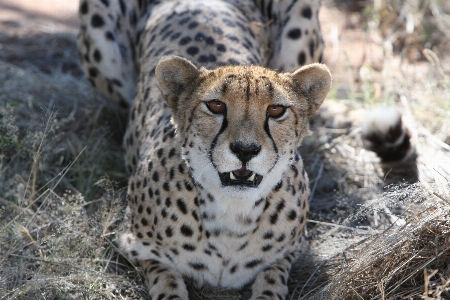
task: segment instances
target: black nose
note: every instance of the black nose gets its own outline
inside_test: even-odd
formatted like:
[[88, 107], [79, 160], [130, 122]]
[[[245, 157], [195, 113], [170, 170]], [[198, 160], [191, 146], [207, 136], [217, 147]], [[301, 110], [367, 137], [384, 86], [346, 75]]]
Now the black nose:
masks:
[[260, 152], [261, 148], [262, 147], [258, 145], [253, 143], [249, 145], [246, 145], [240, 142], [230, 143], [230, 149], [238, 158], [244, 164], [250, 160], [254, 157]]

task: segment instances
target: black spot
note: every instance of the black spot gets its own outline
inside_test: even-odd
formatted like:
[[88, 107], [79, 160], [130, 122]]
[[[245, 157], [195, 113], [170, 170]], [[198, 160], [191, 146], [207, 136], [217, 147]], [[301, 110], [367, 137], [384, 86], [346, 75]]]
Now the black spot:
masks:
[[230, 274], [232, 274], [236, 272], [238, 265], [235, 265], [231, 267], [230, 270]]
[[289, 218], [287, 219], [294, 220], [297, 218], [297, 214], [295, 210], [291, 210], [288, 214], [287, 216]]
[[154, 237], [153, 236], [153, 232], [146, 232], [146, 235], [150, 238]]
[[170, 24], [166, 24], [161, 30], [159, 34], [160, 35], [162, 35], [169, 27], [170, 29], [171, 24], [169, 23]]
[[139, 232], [138, 232], [136, 236], [139, 238], [143, 238], [143, 234]]
[[176, 150], [177, 149], [173, 148], [169, 151], [168, 158], [171, 158], [175, 155], [176, 151]]
[[271, 231], [269, 231], [265, 233], [264, 232], [263, 239], [271, 239], [273, 236], [273, 232]]
[[183, 37], [181, 40], [180, 38], [179, 45], [181, 45], [182, 46], [187, 44], [192, 41], [192, 38], [188, 36]]
[[187, 206], [183, 199], [179, 198], [178, 200], [177, 198], [177, 205], [179, 209], [183, 214], [187, 214], [188, 210], [187, 211]]
[[80, 6], [80, 13], [83, 14], [87, 14], [88, 12], [88, 6], [87, 2], [83, 2]]
[[239, 40], [236, 36], [229, 34], [227, 34], [226, 37], [233, 42], [237, 42], [235, 43], [239, 42]]
[[172, 237], [173, 235], [173, 231], [171, 227], [170, 226], [166, 228], [165, 232], [167, 237]]
[[312, 11], [310, 7], [308, 6], [307, 6], [302, 9], [301, 14], [304, 18], [311, 19], [312, 17]]
[[178, 32], [174, 34], [170, 37], [171, 42], [172, 41], [180, 37], [181, 36], [181, 32]]
[[216, 56], [213, 54], [209, 54], [209, 61], [211, 62], [215, 62], [216, 60]]
[[152, 177], [153, 181], [158, 182], [159, 180], [159, 175], [157, 171], [154, 172]]
[[207, 37], [205, 40], [205, 41], [208, 45], [212, 45], [216, 42], [215, 41], [212, 37]]
[[225, 24], [226, 25], [229, 27], [233, 27], [232, 28], [236, 27], [236, 24], [230, 20], [228, 19], [222, 19], [222, 20]]
[[195, 28], [200, 24], [196, 21], [191, 22], [188, 26], [188, 29], [193, 29]]
[[125, 16], [126, 12], [126, 6], [124, 2], [124, 0], [119, 0], [119, 3], [122, 14], [123, 15]]
[[134, 250], [132, 251], [131, 252], [132, 256], [136, 256], [140, 254], [136, 251]]
[[88, 73], [89, 71], [89, 76], [93, 78], [95, 78], [98, 74], [99, 73], [97, 69], [95, 68], [89, 68]]
[[107, 7], [109, 7], [109, 0], [101, 0], [102, 3]]
[[252, 260], [246, 263], [245, 266], [247, 268], [253, 268], [260, 264], [261, 262], [262, 264], [262, 260], [260, 259], [254, 259], [256, 260]]
[[315, 45], [313, 40], [310, 40], [309, 44], [309, 48], [310, 56], [313, 57], [314, 57], [314, 55]]
[[192, 191], [193, 190], [193, 186], [190, 182], [186, 181], [184, 183], [185, 188], [189, 191]]
[[147, 219], [143, 218], [141, 219], [141, 223], [143, 226], [147, 226], [148, 224], [148, 223]]
[[166, 295], [163, 293], [158, 295], [157, 300], [163, 300], [164, 299]]
[[270, 285], [272, 285], [276, 283], [275, 279], [274, 279], [267, 274], [266, 274], [264, 278], [265, 278], [266, 282]]
[[299, 173], [297, 168], [293, 165], [291, 165], [291, 168], [294, 173], [294, 177], [296, 178], [297, 177]]
[[196, 221], [199, 221], [199, 218], [197, 212], [193, 210], [192, 213], [192, 215]]
[[104, 21], [102, 17], [100, 15], [96, 14], [95, 13], [92, 17], [91, 22], [91, 26], [95, 28], [102, 27], [104, 25]]
[[263, 245], [262, 250], [264, 252], [269, 251], [273, 246], [269, 244], [268, 244], [264, 246]]
[[205, 40], [206, 36], [201, 32], [198, 32], [195, 37], [195, 39], [194, 37], [195, 41], [201, 41]]
[[291, 29], [288, 33], [288, 35], [287, 33], [288, 38], [293, 39], [299, 39], [301, 36], [301, 29], [297, 28], [293, 28], [295, 29]]
[[198, 62], [201, 63], [206, 63], [210, 60], [209, 59], [207, 55], [200, 55], [198, 59]]
[[223, 30], [221, 28], [217, 27], [214, 26], [213, 28], [213, 32], [219, 35], [222, 35], [223, 34]]
[[254, 203], [254, 207], [258, 207], [262, 202], [263, 204], [264, 198], [262, 198], [260, 199]]
[[272, 291], [266, 290], [262, 292], [262, 294], [267, 296], [272, 297], [274, 296], [274, 293]]
[[170, 186], [168, 182], [165, 182], [163, 185], [163, 189], [166, 191], [170, 191]]
[[304, 65], [306, 60], [306, 57], [304, 52], [302, 51], [298, 54], [297, 61], [299, 65]]
[[141, 204], [138, 208], [138, 212], [140, 215], [143, 211], [143, 207]]
[[278, 218], [278, 214], [275, 212], [271, 215], [270, 216], [270, 222], [271, 224], [275, 224], [277, 222]]
[[[173, 281], [168, 284], [172, 289], [177, 289], [178, 287], [178, 286], [177, 282]], [[180, 298], [176, 295], [171, 295], [167, 298], [170, 299], [178, 299]]]
[[277, 204], [276, 211], [279, 212], [285, 207], [285, 202], [282, 198], [282, 200], [279, 200], [281, 201]]
[[275, 186], [274, 190], [277, 191], [279, 191], [282, 187], [283, 186], [283, 182], [281, 181]]
[[202, 263], [196, 263], [190, 262], [189, 265], [196, 270], [203, 270], [208, 269], [206, 265]]
[[223, 44], [217, 44], [217, 50], [221, 52], [226, 52], [226, 46]]
[[184, 224], [183, 224], [180, 229], [181, 234], [187, 237], [191, 237], [193, 235], [193, 231], [188, 225]]
[[248, 241], [247, 241], [241, 245], [238, 249], [237, 251], [240, 251], [244, 249], [244, 247], [245, 249], [248, 244]]
[[182, 248], [188, 251], [195, 251], [196, 249], [196, 247], [194, 245], [190, 244], [183, 244]]
[[209, 193], [208, 192], [207, 197], [210, 203], [211, 201], [211, 203], [214, 202], [214, 197]]
[[186, 52], [191, 55], [193, 56], [197, 54], [198, 54], [199, 50], [199, 48], [195, 46], [190, 46], [192, 47], [187, 48]]

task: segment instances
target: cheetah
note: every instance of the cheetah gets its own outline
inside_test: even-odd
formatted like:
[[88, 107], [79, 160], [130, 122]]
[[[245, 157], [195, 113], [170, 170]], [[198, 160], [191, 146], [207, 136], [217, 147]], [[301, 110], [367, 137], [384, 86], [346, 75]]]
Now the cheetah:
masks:
[[310, 0], [297, 1], [219, 0], [198, 1], [190, 0], [169, 1], [81, 0], [79, 10], [81, 29], [78, 38], [79, 54], [86, 74], [93, 85], [112, 100], [130, 109], [129, 122], [124, 138], [126, 165], [130, 173], [127, 196], [126, 229], [119, 238], [121, 247], [130, 259], [139, 263], [143, 270], [151, 299], [189, 299], [185, 279], [199, 288], [204, 285], [239, 289], [251, 282], [252, 299], [285, 299], [288, 294], [287, 281], [292, 263], [304, 248], [309, 194], [308, 178], [298, 151], [303, 138], [309, 134], [309, 120], [320, 106], [330, 89], [331, 75], [326, 65], [315, 63], [322, 60], [323, 43], [318, 18], [320, 1]]

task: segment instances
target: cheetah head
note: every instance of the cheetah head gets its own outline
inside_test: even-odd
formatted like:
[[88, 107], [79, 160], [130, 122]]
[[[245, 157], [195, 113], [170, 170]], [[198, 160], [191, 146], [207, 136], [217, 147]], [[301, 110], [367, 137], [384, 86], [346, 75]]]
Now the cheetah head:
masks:
[[303, 137], [309, 133], [308, 121], [320, 106], [327, 94], [331, 83], [331, 76], [327, 66], [320, 64], [314, 64], [303, 67], [292, 73], [280, 73], [257, 66], [226, 66], [212, 70], [200, 69], [184, 58], [173, 56], [162, 57], [156, 69], [156, 77], [158, 86], [167, 104], [173, 111], [173, 118], [183, 149], [183, 157], [191, 169], [194, 179], [213, 195], [228, 199], [232, 198], [250, 202], [267, 196], [280, 180], [291, 163]]

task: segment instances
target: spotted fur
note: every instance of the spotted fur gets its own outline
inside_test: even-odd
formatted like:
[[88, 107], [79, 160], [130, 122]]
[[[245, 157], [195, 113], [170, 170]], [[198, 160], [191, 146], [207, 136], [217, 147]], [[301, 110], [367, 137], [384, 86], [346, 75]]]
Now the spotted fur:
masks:
[[[120, 236], [122, 249], [143, 267], [151, 299], [189, 299], [184, 278], [189, 278], [199, 287], [205, 285], [238, 288], [252, 281], [252, 299], [284, 299], [287, 294], [286, 284], [291, 263], [302, 249], [308, 208], [308, 181], [298, 149], [303, 137], [309, 133], [308, 121], [321, 104], [330, 87], [331, 77], [325, 65], [313, 64], [297, 69], [300, 65], [320, 59], [323, 46], [317, 17], [319, 1], [247, 1], [243, 0], [171, 1], [83, 0], [80, 4], [81, 31], [78, 42], [85, 72], [96, 87], [118, 103], [131, 106], [129, 123], [125, 137], [126, 161], [131, 175], [128, 188], [128, 229]], [[280, 73], [259, 66], [270, 66], [275, 69], [296, 72]]]

